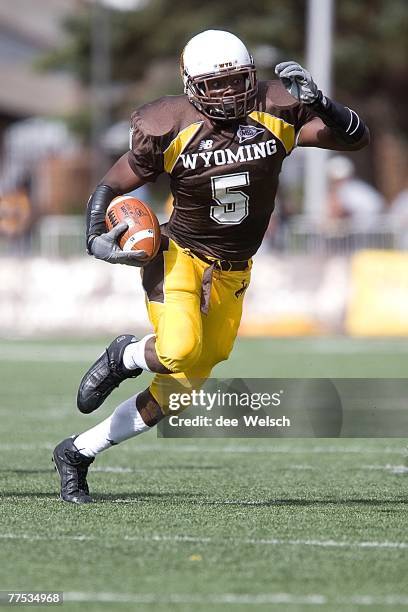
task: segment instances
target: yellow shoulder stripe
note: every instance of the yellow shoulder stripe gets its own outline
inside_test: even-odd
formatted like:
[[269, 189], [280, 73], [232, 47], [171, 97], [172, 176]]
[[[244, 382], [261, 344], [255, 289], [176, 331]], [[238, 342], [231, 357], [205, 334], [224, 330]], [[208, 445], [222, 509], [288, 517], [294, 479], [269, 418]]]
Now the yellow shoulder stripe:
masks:
[[289, 153], [293, 148], [295, 144], [295, 131], [294, 126], [286, 122], [282, 119], [265, 112], [254, 111], [248, 115], [251, 118], [264, 126], [281, 141], [284, 146], [287, 153]]
[[191, 124], [179, 132], [164, 152], [164, 168], [167, 173], [171, 173], [180, 155], [198, 131], [202, 125], [203, 121]]

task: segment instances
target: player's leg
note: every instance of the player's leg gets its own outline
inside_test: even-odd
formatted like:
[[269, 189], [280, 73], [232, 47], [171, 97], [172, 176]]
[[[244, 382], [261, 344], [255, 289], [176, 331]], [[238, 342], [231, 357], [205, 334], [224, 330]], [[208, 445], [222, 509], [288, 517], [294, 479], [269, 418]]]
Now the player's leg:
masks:
[[96, 410], [122, 381], [128, 378], [139, 376], [143, 370], [163, 374], [183, 371], [189, 368], [199, 356], [201, 351], [201, 321], [199, 315], [201, 292], [201, 271], [197, 270], [193, 259], [172, 241], [165, 238], [162, 250], [152, 263], [145, 267], [142, 272], [143, 284], [146, 293], [149, 315], [155, 329], [155, 335], [150, 334], [139, 340], [130, 335], [122, 335], [115, 339], [85, 374], [79, 386], [77, 404], [80, 411], [87, 414]]
[[[92, 501], [86, 479], [89, 465], [93, 462], [96, 455], [130, 438], [149, 430], [162, 420], [169, 412], [169, 396], [173, 393], [187, 393], [200, 388], [210, 374], [212, 367], [218, 362], [228, 358], [236, 336], [242, 312], [242, 288], [249, 284], [249, 275], [238, 274], [233, 278], [231, 274], [226, 278], [214, 279], [212, 294], [213, 302], [208, 314], [202, 316], [202, 350], [199, 358], [184, 372], [174, 373], [170, 375], [156, 374], [150, 388], [123, 402], [115, 409], [112, 415], [97, 425], [79, 435], [62, 441], [54, 451], [54, 461], [61, 478], [61, 497], [64, 501], [76, 503], [88, 503]], [[159, 307], [155, 311], [160, 321]], [[164, 342], [161, 347], [167, 347]]]
[[122, 402], [111, 415], [100, 423], [79, 435], [75, 435], [60, 442], [54, 450], [53, 459], [61, 480], [61, 489], [60, 496], [62, 500], [78, 504], [91, 502], [88, 484], [86, 479], [89, 465], [93, 462], [96, 455], [130, 438], [138, 435], [148, 430], [160, 421], [163, 415], [148, 388], [146, 390]]
[[[161, 302], [149, 303], [149, 314], [156, 333], [156, 343], [159, 347], [157, 354], [164, 361], [175, 369], [185, 364], [191, 365], [183, 372], [175, 372], [170, 375], [157, 374], [149, 388], [119, 405], [108, 419], [76, 437], [65, 440], [58, 445], [54, 452], [54, 459], [61, 478], [61, 497], [66, 501], [85, 504], [91, 500], [86, 479], [87, 471], [95, 456], [110, 447], [146, 431], [155, 425], [168, 413], [169, 395], [175, 392], [188, 392], [201, 386], [209, 375], [213, 366], [220, 361], [227, 359], [232, 349], [241, 318], [243, 295], [249, 283], [250, 271], [241, 272], [215, 272], [211, 289], [210, 309], [207, 315], [201, 315], [197, 302], [186, 299], [182, 292], [168, 292], [173, 308], [168, 309], [169, 316], [165, 316], [167, 310]], [[201, 347], [198, 357], [191, 358], [191, 351], [180, 350], [178, 334], [172, 334], [174, 317], [178, 321], [180, 317], [191, 323], [184, 328], [184, 333], [189, 333]], [[195, 277], [200, 278], [199, 271]]]
[[[209, 309], [207, 314], [200, 314], [202, 332], [201, 337], [201, 349], [200, 356], [185, 371], [165, 376], [157, 373], [150, 386], [150, 391], [162, 413], [169, 415], [169, 396], [174, 393], [185, 394], [202, 387], [215, 365], [228, 358], [232, 350], [238, 331], [242, 315], [244, 294], [250, 282], [250, 266], [247, 270], [241, 271], [227, 272], [214, 270], [212, 279]], [[149, 312], [153, 322], [159, 314], [159, 308], [155, 305], [150, 305]], [[196, 264], [204, 270], [206, 266], [202, 261]], [[160, 345], [165, 347], [165, 341]], [[162, 340], [166, 339], [161, 336]]]
[[198, 389], [210, 373], [209, 364], [200, 361], [185, 373], [176, 373], [169, 375], [157, 374], [149, 388], [121, 403], [108, 418], [83, 433], [63, 440], [54, 450], [53, 459], [60, 477], [61, 487], [60, 496], [63, 501], [80, 504], [92, 502], [87, 481], [88, 468], [98, 454], [129, 439], [149, 430], [160, 422], [168, 413], [169, 397], [171, 393], [178, 392], [189, 393], [193, 388]]
[[[148, 301], [149, 315], [155, 331], [154, 337], [146, 337], [142, 351], [137, 352], [141, 342], [134, 342], [132, 336], [122, 336], [115, 340], [82, 381], [79, 394], [83, 403], [83, 389], [87, 389], [89, 403], [100, 404], [121, 381], [116, 376], [118, 372], [123, 381], [132, 371], [132, 364], [137, 370], [146, 369], [153, 372], [153, 360], [157, 360], [159, 372], [172, 372], [171, 376], [160, 374], [156, 375], [165, 379], [176, 376], [175, 372], [188, 371], [200, 357], [202, 342], [202, 328], [200, 308], [201, 284], [200, 274], [195, 272], [192, 260], [174, 245], [163, 258], [161, 272], [152, 265], [144, 273], [144, 284], [148, 297], [155, 297], [156, 301]], [[91, 501], [86, 480], [87, 469], [97, 454], [125, 440], [144, 432], [159, 422], [165, 415], [161, 405], [148, 389], [119, 405], [108, 419], [76, 437], [63, 440], [54, 450], [54, 460], [61, 479], [61, 496], [66, 502], [85, 503]], [[152, 293], [151, 274], [156, 281], [155, 288], [165, 285], [161, 299], [158, 291]], [[99, 369], [103, 373], [98, 377], [94, 372]], [[127, 346], [132, 349], [130, 355], [126, 355]]]
[[211, 368], [223, 360], [227, 360], [233, 348], [242, 317], [243, 303], [246, 290], [250, 284], [251, 268], [251, 263], [246, 270], [229, 272], [216, 270], [214, 272], [211, 290], [210, 308], [207, 316], [203, 316], [203, 352], [211, 362]]
[[137, 343], [137, 338], [129, 334], [124, 334], [114, 339], [111, 343], [89, 369], [83, 377], [80, 383], [77, 395], [77, 406], [80, 411], [87, 414], [92, 412], [99, 407], [116, 387], [125, 379], [138, 376], [143, 372], [142, 368], [136, 368], [131, 370], [127, 369], [123, 361], [123, 355], [126, 347], [133, 343]]
[[[185, 254], [181, 248], [174, 244], [174, 251], [166, 255], [165, 289], [160, 297], [157, 292], [152, 294], [155, 299], [147, 300], [148, 311], [155, 333], [149, 337], [143, 346], [143, 354], [140, 350], [141, 342], [128, 344], [124, 353], [124, 362], [128, 368], [142, 367], [152, 372], [163, 374], [172, 374], [183, 373], [180, 379], [188, 372], [194, 371], [196, 363], [202, 369], [204, 363], [206, 371], [220, 361], [227, 359], [233, 347], [242, 316], [243, 300], [250, 281], [252, 263], [243, 271], [227, 271], [214, 270], [210, 288], [209, 309], [207, 314], [203, 314], [200, 309], [202, 298], [202, 284], [204, 273], [208, 265], [197, 258]], [[177, 253], [177, 266], [174, 260]], [[155, 272], [156, 278], [161, 276]], [[149, 283], [144, 279], [145, 286]]]
[[60, 476], [61, 486], [60, 498], [65, 501], [75, 503], [88, 503], [92, 501], [86, 479], [89, 465], [93, 462], [96, 455], [128, 439], [151, 429], [168, 413], [168, 398], [170, 394], [178, 391], [189, 392], [193, 388], [199, 388], [197, 381], [203, 382], [210, 372], [199, 364], [185, 373], [175, 373], [170, 375], [156, 374], [151, 387], [121, 403], [108, 418], [78, 436], [74, 436], [63, 441], [55, 448], [53, 458]]
[[[157, 373], [149, 389], [163, 414], [167, 413], [168, 396], [173, 392], [181, 391], [185, 388], [192, 389], [194, 385], [192, 378], [196, 375], [201, 378], [201, 369], [198, 375], [194, 365], [202, 360], [203, 329], [201, 305], [202, 278], [206, 265], [170, 240], [168, 250], [164, 252], [162, 261], [158, 260], [143, 270], [143, 283], [146, 293], [148, 314], [154, 330], [154, 336], [146, 344], [144, 357], [150, 370]], [[134, 345], [130, 345], [125, 351], [125, 360], [134, 361], [134, 366], [140, 365], [140, 359], [136, 353]], [[208, 375], [207, 369], [204, 376]]]

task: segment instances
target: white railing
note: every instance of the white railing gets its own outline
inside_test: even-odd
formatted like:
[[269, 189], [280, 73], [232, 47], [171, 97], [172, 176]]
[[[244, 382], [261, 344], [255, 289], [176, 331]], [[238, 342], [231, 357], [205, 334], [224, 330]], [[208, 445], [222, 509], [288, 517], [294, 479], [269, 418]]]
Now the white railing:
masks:
[[85, 254], [85, 219], [81, 216], [66, 215], [62, 216], [53, 215], [44, 217], [39, 224], [37, 229], [35, 242], [38, 250], [36, 254], [46, 257], [64, 257], [77, 256], [81, 254]]
[[291, 219], [284, 230], [283, 248], [284, 252], [297, 252], [321, 254], [337, 253], [346, 255], [361, 249], [401, 249], [408, 248], [408, 228], [404, 229], [394, 218], [388, 215], [381, 215], [371, 221], [358, 223], [347, 220], [337, 220], [333, 223], [319, 226], [307, 217], [299, 215]]
[[[268, 234], [262, 248], [263, 252], [278, 250], [283, 253], [306, 254], [349, 254], [361, 249], [408, 249], [408, 224], [387, 214], [377, 218], [374, 223], [357, 226], [344, 219], [326, 227], [318, 226], [304, 215], [293, 216], [286, 224], [280, 226], [272, 236]], [[33, 255], [52, 258], [68, 258], [85, 254], [85, 220], [84, 216], [64, 215], [50, 215], [42, 218], [29, 238], [13, 240], [0, 237], [0, 255]]]

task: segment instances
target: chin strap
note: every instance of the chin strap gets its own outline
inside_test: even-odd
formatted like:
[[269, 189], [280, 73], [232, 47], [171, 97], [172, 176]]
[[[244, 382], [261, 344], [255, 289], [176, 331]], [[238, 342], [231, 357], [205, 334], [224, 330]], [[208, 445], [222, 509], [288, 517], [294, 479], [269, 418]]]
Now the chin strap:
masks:
[[310, 104], [310, 108], [322, 119], [324, 123], [334, 131], [339, 139], [346, 143], [355, 143], [359, 142], [366, 132], [366, 125], [356, 112], [349, 108], [324, 96], [319, 89], [316, 101]]
[[106, 211], [113, 198], [120, 194], [107, 185], [98, 185], [90, 197], [87, 204], [86, 221], [86, 248], [88, 254], [93, 254], [91, 250], [94, 239], [98, 236], [106, 232], [105, 217]]

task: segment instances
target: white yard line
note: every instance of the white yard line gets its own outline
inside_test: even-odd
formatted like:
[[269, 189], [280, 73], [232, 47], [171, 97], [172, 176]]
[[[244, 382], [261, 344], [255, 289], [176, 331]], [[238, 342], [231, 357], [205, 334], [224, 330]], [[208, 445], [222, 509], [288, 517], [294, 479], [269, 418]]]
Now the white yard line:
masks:
[[124, 467], [114, 466], [107, 466], [103, 467], [95, 467], [92, 472], [113, 473], [130, 473], [151, 472], [148, 468], [142, 469]]
[[408, 346], [405, 342], [398, 339], [394, 340], [376, 340], [374, 339], [360, 340], [349, 338], [316, 338], [314, 339], [306, 338], [294, 340], [288, 339], [288, 341], [279, 343], [279, 352], [283, 354], [294, 354], [305, 353], [309, 354], [313, 352], [324, 354], [328, 353], [341, 354], [370, 353], [383, 352], [388, 354], [403, 353], [408, 353]]
[[[168, 535], [150, 534], [152, 535], [130, 536], [122, 536], [123, 542], [145, 542], [149, 543], [156, 542], [190, 543], [199, 544], [222, 544], [227, 545], [231, 543], [235, 544], [269, 546], [307, 546], [329, 548], [392, 550], [408, 549], [408, 542], [374, 541], [345, 541], [308, 539], [252, 538], [225, 538], [199, 537], [187, 535]], [[38, 541], [57, 540], [90, 541], [100, 541], [99, 537], [80, 534], [75, 536], [71, 535], [45, 535], [13, 533], [0, 533], [0, 540], [21, 540], [37, 542]], [[115, 535], [115, 542], [121, 541], [119, 537]]]
[[292, 540], [270, 539], [259, 540], [253, 539], [246, 540], [242, 540], [242, 543], [254, 544], [277, 545], [310, 546], [329, 548], [347, 548], [378, 549], [408, 549], [408, 542], [368, 541], [354, 542], [327, 540], [306, 540], [298, 539]]
[[80, 535], [76, 536], [70, 535], [63, 535], [63, 534], [54, 536], [50, 535], [46, 536], [42, 536], [35, 534], [25, 534], [21, 533], [17, 534], [11, 533], [0, 533], [0, 540], [16, 540], [35, 541], [58, 540], [88, 541], [95, 540], [93, 536]]
[[241, 594], [225, 593], [217, 595], [167, 594], [161, 595], [154, 593], [126, 594], [124, 593], [96, 593], [68, 592], [64, 594], [64, 602], [91, 602], [145, 604], [162, 605], [179, 604], [202, 605], [227, 604], [254, 605], [276, 605], [280, 604], [295, 605], [324, 605], [328, 602], [326, 597], [321, 595], [302, 595], [298, 596], [287, 593], [256, 594]]
[[361, 468], [367, 470], [381, 471], [385, 471], [389, 472], [393, 474], [408, 474], [408, 466], [404, 465], [395, 465], [387, 464], [385, 465], [362, 465]]
[[337, 598], [319, 594], [311, 594], [297, 595], [289, 593], [264, 593], [256, 594], [242, 593], [238, 594], [232, 593], [225, 593], [210, 595], [172, 593], [161, 595], [157, 593], [126, 593], [120, 592], [116, 593], [108, 592], [74, 592], [64, 592], [64, 602], [91, 602], [164, 605], [178, 604], [205, 605], [227, 604], [236, 605], [299, 605], [322, 606], [336, 604], [370, 606], [393, 606], [397, 605], [404, 606], [408, 605], [408, 596], [395, 594], [386, 596], [359, 595]]
[[[150, 444], [129, 444], [121, 445], [121, 452], [132, 453], [154, 452], [185, 453], [192, 452], [222, 454], [287, 454], [303, 454], [307, 453], [314, 454], [382, 454], [392, 454], [401, 455], [401, 444], [396, 442], [394, 446], [373, 448], [356, 447], [320, 446], [311, 447], [307, 446], [299, 446], [303, 443], [298, 439], [294, 438], [290, 446], [283, 446], [281, 439], [271, 440], [271, 445], [265, 446], [254, 446], [251, 442], [247, 445], [240, 445], [220, 447], [214, 446], [204, 446], [199, 443], [196, 445], [186, 444], [180, 440], [178, 445], [171, 445], [167, 444], [168, 440], [162, 439], [162, 442], [157, 442]], [[9, 451], [20, 450], [29, 451], [53, 449], [56, 443], [10, 443], [2, 442], [0, 445], [0, 451]]]
[[57, 344], [53, 346], [46, 346], [25, 344], [9, 345], [6, 347], [0, 344], [0, 361], [27, 362], [72, 362], [81, 363], [95, 360], [104, 348], [102, 345], [96, 348], [82, 345], [78, 345], [78, 347], [58, 346]]

